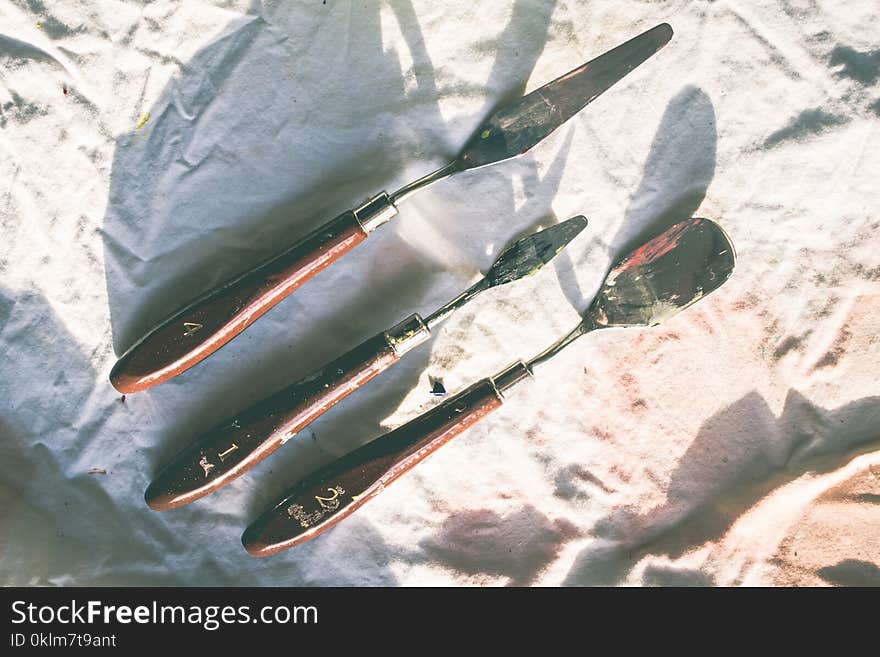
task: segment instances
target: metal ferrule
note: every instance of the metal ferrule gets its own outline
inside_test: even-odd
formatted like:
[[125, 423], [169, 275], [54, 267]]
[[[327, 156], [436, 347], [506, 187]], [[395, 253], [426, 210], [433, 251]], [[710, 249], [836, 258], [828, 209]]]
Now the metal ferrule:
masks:
[[532, 374], [530, 369], [523, 361], [518, 361], [494, 377], [492, 379], [496, 389], [501, 396], [506, 396], [506, 393], [512, 389], [518, 384], [531, 378]]
[[387, 341], [399, 358], [427, 340], [431, 335], [429, 330], [422, 319], [418, 314], [414, 314], [385, 332], [384, 334]]
[[370, 199], [353, 211], [355, 216], [364, 231], [368, 234], [372, 232], [382, 225], [386, 223], [399, 212], [387, 193], [383, 191]]

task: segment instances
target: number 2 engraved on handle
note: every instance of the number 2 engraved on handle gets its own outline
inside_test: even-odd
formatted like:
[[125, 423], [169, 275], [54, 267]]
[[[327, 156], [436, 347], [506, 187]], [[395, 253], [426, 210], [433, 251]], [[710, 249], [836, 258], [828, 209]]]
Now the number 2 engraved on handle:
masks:
[[340, 502], [338, 498], [340, 494], [346, 492], [339, 486], [334, 486], [336, 487], [326, 489], [328, 492], [333, 493], [331, 497], [314, 496], [319, 505], [324, 509], [328, 511], [334, 511], [339, 508]]
[[287, 512], [290, 517], [298, 521], [302, 528], [305, 529], [319, 522], [326, 515], [338, 509], [340, 505], [339, 495], [344, 494], [345, 490], [338, 485], [331, 488], [327, 488], [328, 493], [332, 493], [332, 497], [314, 496], [321, 508], [311, 513], [307, 513], [302, 505], [295, 503], [288, 507]]

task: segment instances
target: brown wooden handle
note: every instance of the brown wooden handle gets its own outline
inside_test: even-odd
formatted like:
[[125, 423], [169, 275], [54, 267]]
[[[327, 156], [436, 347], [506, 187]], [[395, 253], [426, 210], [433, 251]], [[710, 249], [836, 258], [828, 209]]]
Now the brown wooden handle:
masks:
[[242, 537], [243, 546], [253, 556], [267, 556], [292, 547], [317, 535], [345, 518], [401, 475], [413, 467], [449, 440], [462, 432], [502, 404], [502, 399], [492, 379], [487, 378], [475, 384], [421, 416], [346, 455], [295, 485], [281, 501], [247, 528]]
[[402, 351], [395, 341], [395, 329], [411, 324], [417, 330], [421, 327], [426, 338], [429, 334], [421, 319], [414, 315], [393, 329], [376, 335], [303, 379], [256, 404], [208, 432], [175, 458], [148, 487], [144, 497], [151, 509], [161, 511], [188, 504], [216, 490], [246, 472], [289, 440], [328, 409], [400, 359]]
[[213, 353], [243, 331], [262, 315], [305, 282], [363, 241], [367, 235], [354, 211], [348, 211], [313, 232], [283, 253], [194, 300], [155, 328], [125, 353], [114, 366], [110, 374], [110, 382], [120, 392], [131, 393], [147, 389], [180, 374]]

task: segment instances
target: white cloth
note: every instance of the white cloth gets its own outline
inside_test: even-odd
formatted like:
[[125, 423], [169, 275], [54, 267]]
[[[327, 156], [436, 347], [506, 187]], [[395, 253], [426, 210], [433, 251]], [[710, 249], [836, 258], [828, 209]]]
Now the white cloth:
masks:
[[[4, 584], [329, 585], [538, 584], [877, 584], [880, 579], [879, 249], [880, 79], [877, 2], [802, 1], [619, 3], [413, 1], [359, 2], [48, 2], [0, 1], [0, 434], [0, 578]], [[441, 378], [450, 392], [540, 351], [575, 325], [612, 261], [643, 234], [695, 214], [719, 220], [738, 247], [737, 272], [720, 290], [660, 328], [592, 334], [569, 348], [497, 412], [446, 446], [346, 521], [311, 542], [272, 558], [253, 560], [239, 546], [240, 531], [296, 479], [434, 404], [429, 377]], [[106, 378], [118, 354], [178, 305], [379, 190], [392, 190], [450, 160], [490, 110], [665, 20], [677, 30], [672, 43], [530, 153], [508, 163], [457, 175], [404, 202], [397, 218], [206, 361], [166, 384], [121, 400]], [[582, 212], [591, 220], [583, 235], [538, 276], [484, 295], [448, 321], [430, 342], [326, 414], [299, 437], [234, 484], [190, 506], [162, 514], [148, 511], [141, 496], [159, 467], [198, 433], [415, 311], [428, 313], [473, 282], [506, 244], [523, 233]]]

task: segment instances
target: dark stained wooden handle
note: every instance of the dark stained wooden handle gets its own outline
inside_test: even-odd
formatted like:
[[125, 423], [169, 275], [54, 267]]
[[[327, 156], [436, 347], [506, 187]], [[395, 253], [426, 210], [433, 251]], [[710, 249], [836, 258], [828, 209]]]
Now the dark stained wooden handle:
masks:
[[278, 504], [266, 512], [247, 528], [242, 537], [243, 546], [253, 556], [267, 556], [289, 548], [314, 537], [348, 516], [392, 482], [448, 441], [465, 430], [503, 403], [492, 379], [487, 378], [475, 384], [421, 416], [346, 455], [295, 485]]
[[303, 379], [256, 404], [208, 432], [175, 458], [148, 487], [145, 498], [150, 508], [160, 511], [182, 506], [202, 497], [235, 479], [273, 452], [328, 409], [400, 359], [386, 333], [380, 333]]
[[365, 239], [367, 234], [352, 211], [348, 211], [313, 232], [286, 251], [194, 300], [155, 328], [123, 355], [110, 372], [110, 382], [119, 392], [130, 393], [144, 390], [172, 378], [193, 366], [226, 344], [281, 300]]

